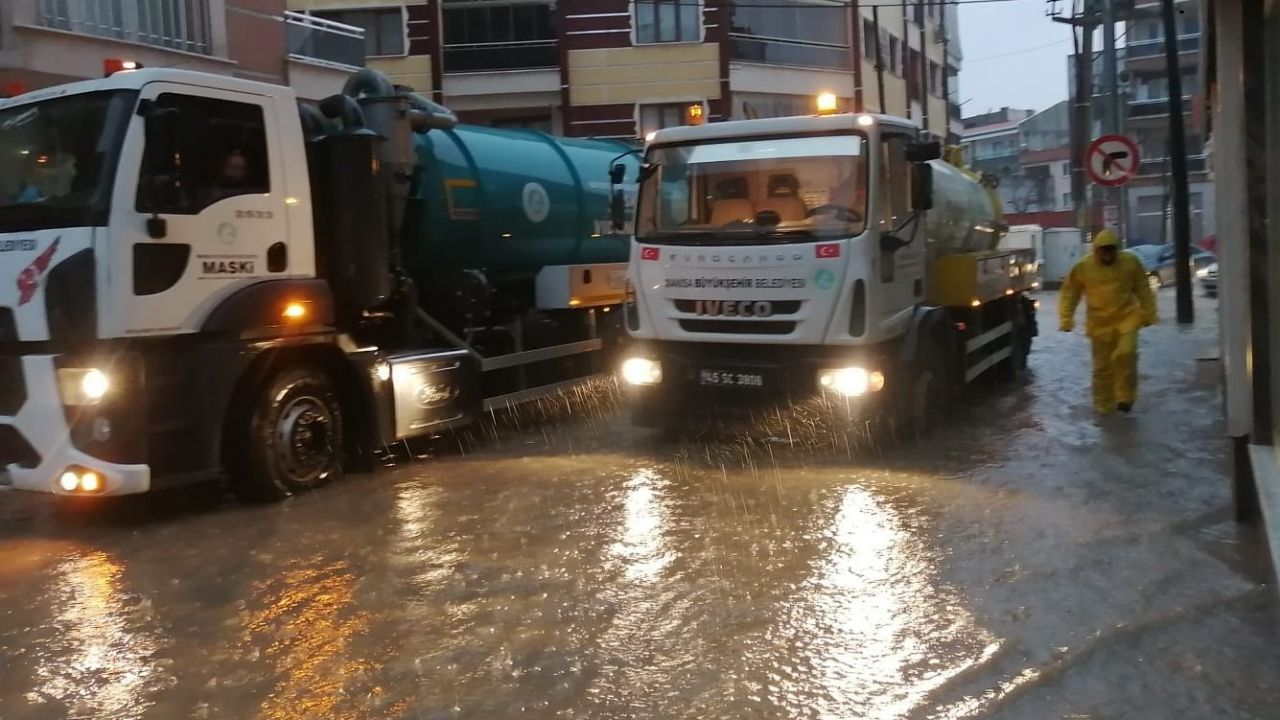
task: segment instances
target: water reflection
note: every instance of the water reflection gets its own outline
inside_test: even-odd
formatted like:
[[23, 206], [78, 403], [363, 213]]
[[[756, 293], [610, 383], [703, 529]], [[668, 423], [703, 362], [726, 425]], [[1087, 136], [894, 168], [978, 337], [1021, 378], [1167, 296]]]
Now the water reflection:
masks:
[[665, 511], [658, 501], [656, 485], [659, 480], [659, 474], [653, 469], [643, 468], [635, 471], [626, 485], [622, 522], [621, 536], [612, 548], [613, 554], [624, 562], [624, 573], [629, 580], [638, 582], [656, 579], [671, 561], [672, 556], [670, 550], [664, 546], [663, 531], [666, 524]]
[[910, 531], [899, 511], [861, 486], [845, 487], [826, 539], [831, 550], [802, 589], [794, 610], [771, 633], [782, 645], [797, 644], [799, 663], [781, 663], [773, 679], [774, 701], [796, 714], [825, 718], [899, 718], [926, 703], [930, 694], [962, 671], [992, 657], [1000, 647], [994, 636], [977, 626], [955, 593], [935, 582], [936, 553]]
[[358, 609], [355, 597], [356, 576], [346, 562], [338, 561], [322, 565], [292, 569], [255, 587], [254, 596], [266, 599], [266, 607], [250, 614], [247, 622], [248, 644], [253, 647], [264, 647], [263, 654], [272, 666], [271, 677], [277, 678], [276, 685], [261, 706], [260, 716], [272, 720], [297, 720], [316, 718], [339, 720], [369, 717], [368, 703], [377, 702], [382, 688], [361, 686], [377, 665], [352, 650], [353, 641], [371, 631], [371, 618], [368, 612]]
[[107, 552], [95, 551], [65, 560], [56, 569], [57, 584], [50, 600], [54, 609], [56, 637], [51, 641], [48, 652], [41, 653], [36, 670], [36, 701], [47, 699], [56, 700], [69, 708], [72, 717], [93, 718], [109, 717], [123, 720], [142, 717], [151, 702], [145, 698], [166, 680], [155, 662], [157, 643], [153, 636], [138, 629], [155, 623], [148, 610], [150, 604], [127, 596], [122, 583], [123, 566]]

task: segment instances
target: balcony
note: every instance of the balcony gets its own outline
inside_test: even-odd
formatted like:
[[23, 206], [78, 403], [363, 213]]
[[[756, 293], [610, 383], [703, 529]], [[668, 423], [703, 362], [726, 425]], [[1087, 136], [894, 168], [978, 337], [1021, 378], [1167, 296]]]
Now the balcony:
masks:
[[[1168, 158], [1153, 158], [1142, 160], [1139, 169], [1139, 177], [1161, 176], [1167, 174], [1172, 171], [1171, 163]], [[1207, 171], [1207, 158], [1203, 155], [1196, 155], [1186, 157], [1186, 168], [1189, 173], [1201, 173]]]
[[559, 47], [555, 39], [544, 40], [446, 45], [443, 50], [443, 67], [445, 73], [459, 73], [554, 68], [560, 65]]
[[351, 68], [365, 67], [365, 29], [287, 10], [284, 14], [287, 32], [288, 53], [291, 58]]
[[[1134, 100], [1129, 101], [1128, 114], [1131, 119], [1158, 118], [1168, 117], [1168, 98], [1160, 98], [1156, 99]], [[1182, 102], [1183, 114], [1186, 115], [1192, 112], [1192, 101], [1190, 96], [1184, 96]]]
[[84, 35], [149, 45], [174, 50], [205, 55], [212, 53], [208, 0], [135, 0], [131, 2], [116, 0], [38, 0], [37, 21], [43, 27]]
[[[1164, 38], [1153, 40], [1146, 40], [1127, 43], [1124, 49], [1124, 57], [1130, 60], [1153, 57], [1163, 57], [1165, 53], [1165, 45]], [[1201, 48], [1200, 35], [1180, 36], [1177, 42], [1179, 53], [1189, 53], [1196, 52]]]

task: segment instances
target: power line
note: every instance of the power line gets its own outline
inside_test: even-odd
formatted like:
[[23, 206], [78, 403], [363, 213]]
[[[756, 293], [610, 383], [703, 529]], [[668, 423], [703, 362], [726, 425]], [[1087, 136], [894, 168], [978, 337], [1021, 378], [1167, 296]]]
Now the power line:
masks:
[[1069, 38], [1040, 45], [978, 58], [969, 59], [965, 59], [965, 64], [968, 65], [973, 63], [1002, 58], [1031, 52], [1072, 42]]

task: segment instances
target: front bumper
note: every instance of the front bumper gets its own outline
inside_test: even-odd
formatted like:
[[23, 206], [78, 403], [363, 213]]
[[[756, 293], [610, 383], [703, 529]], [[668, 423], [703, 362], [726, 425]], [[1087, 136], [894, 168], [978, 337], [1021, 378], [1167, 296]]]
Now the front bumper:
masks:
[[[697, 427], [710, 421], [737, 424], [785, 409], [796, 410], [805, 408], [850, 418], [876, 414], [889, 396], [887, 377], [881, 385], [856, 396], [845, 396], [819, 386], [819, 371], [836, 368], [857, 367], [884, 374], [886, 365], [881, 357], [863, 348], [819, 346], [727, 345], [692, 343], [642, 343], [627, 355], [647, 358], [661, 363], [661, 381], [651, 385], [626, 385], [634, 424], [646, 427]], [[705, 371], [732, 377], [737, 384], [730, 386], [706, 386], [701, 376]]]
[[57, 355], [25, 355], [17, 358], [21, 366], [21, 377], [15, 381], [21, 385], [20, 401], [3, 411], [9, 415], [0, 415], [0, 489], [14, 489], [73, 496], [59, 486], [59, 478], [70, 468], [82, 468], [94, 471], [102, 480], [102, 490], [94, 495], [121, 495], [147, 492], [151, 487], [151, 472], [147, 465], [105, 461], [76, 447], [72, 439], [72, 429], [61, 401], [57, 377]]

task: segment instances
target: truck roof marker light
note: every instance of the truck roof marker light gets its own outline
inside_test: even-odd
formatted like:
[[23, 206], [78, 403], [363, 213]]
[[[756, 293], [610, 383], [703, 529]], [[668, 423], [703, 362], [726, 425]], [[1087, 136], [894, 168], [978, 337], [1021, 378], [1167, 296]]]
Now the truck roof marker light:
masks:
[[650, 143], [654, 141], [656, 137], [656, 131], [648, 133], [645, 137], [646, 142]]
[[307, 313], [307, 309], [304, 303], [295, 301], [287, 304], [282, 312], [282, 316], [287, 320], [297, 321], [306, 317]]
[[838, 108], [838, 100], [835, 93], [825, 92], [819, 94], [816, 99], [817, 113], [821, 115], [833, 114], [837, 112]]
[[512, 237], [512, 233], [501, 233], [501, 238], [505, 239], [509, 239]]
[[110, 58], [103, 61], [104, 78], [119, 72], [130, 71], [139, 69], [143, 66], [135, 61], [131, 60], [116, 58]]
[[860, 115], [857, 119], [857, 123], [861, 126], [868, 127], [874, 125], [875, 120], [873, 116], [867, 115]]
[[1005, 295], [1010, 296], [1014, 294], [1014, 290], [1012, 288], [1008, 288], [1005, 292]]
[[973, 299], [971, 302], [971, 307], [972, 307], [976, 308], [981, 306], [981, 301], [977, 299]]
[[300, 200], [295, 197], [285, 197], [285, 204], [288, 206], [295, 206], [299, 204]]

